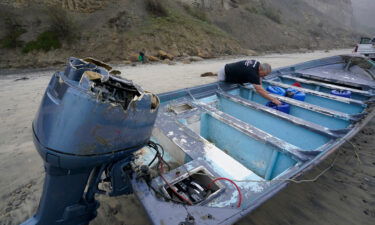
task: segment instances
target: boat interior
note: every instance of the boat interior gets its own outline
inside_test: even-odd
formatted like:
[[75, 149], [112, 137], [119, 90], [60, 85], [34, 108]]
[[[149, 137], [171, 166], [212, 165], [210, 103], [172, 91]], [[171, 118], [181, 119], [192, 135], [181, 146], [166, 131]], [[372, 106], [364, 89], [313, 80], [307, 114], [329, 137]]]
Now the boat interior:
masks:
[[[195, 208], [187, 208], [164, 199], [145, 192], [137, 194], [153, 221], [163, 218], [163, 212], [156, 213], [150, 208], [158, 207], [174, 207], [176, 221], [187, 211], [203, 224], [230, 223], [241, 217], [241, 211], [249, 212], [284, 187], [288, 180], [306, 171], [331, 153], [349, 137], [354, 134], [369, 116], [373, 116], [374, 90], [374, 82], [371, 76], [374, 70], [374, 66], [362, 70], [365, 75], [356, 76], [358, 64], [350, 67], [354, 70], [347, 70], [348, 62], [346, 57], [336, 57], [279, 69], [275, 71], [262, 82], [265, 89], [275, 87], [304, 95], [302, 100], [289, 95], [270, 94], [285, 103], [286, 111], [271, 104], [254, 90], [251, 84], [235, 84], [215, 83], [159, 95], [161, 101], [161, 105], [152, 138], [154, 142], [159, 143], [165, 152], [164, 159], [172, 167], [164, 175], [169, 184], [176, 186], [189, 177], [205, 189], [211, 183], [216, 183], [210, 193], [200, 200], [190, 198]], [[179, 198], [159, 175], [155, 174], [152, 181], [153, 187], [161, 189], [171, 198]], [[136, 163], [140, 165], [150, 162], [155, 151], [147, 147], [138, 152]], [[206, 220], [201, 219], [211, 210], [220, 208], [228, 211], [213, 211], [216, 219]], [[227, 178], [235, 182], [241, 191], [236, 190], [236, 186], [225, 180], [215, 181], [215, 178]], [[349, 74], [353, 77], [351, 84], [346, 78], [341, 79], [340, 74]], [[142, 190], [142, 183], [136, 183], [136, 189]], [[157, 159], [149, 166], [155, 169]], [[325, 74], [330, 73], [329, 80]], [[370, 82], [363, 82], [366, 78]], [[324, 74], [319, 76], [313, 74]]]

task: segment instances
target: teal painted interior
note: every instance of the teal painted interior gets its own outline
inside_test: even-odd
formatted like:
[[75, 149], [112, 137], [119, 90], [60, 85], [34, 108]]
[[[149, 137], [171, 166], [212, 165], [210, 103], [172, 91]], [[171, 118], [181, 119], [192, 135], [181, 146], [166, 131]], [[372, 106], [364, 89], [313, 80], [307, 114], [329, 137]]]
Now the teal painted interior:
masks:
[[290, 114], [308, 121], [321, 125], [330, 129], [337, 130], [346, 128], [351, 124], [349, 121], [338, 118], [333, 117], [313, 111], [309, 110], [299, 107], [295, 106], [291, 106], [290, 110]]
[[296, 161], [283, 153], [279, 152], [276, 147], [266, 144], [251, 137], [229, 125], [215, 118], [208, 114], [204, 113], [201, 117], [200, 126], [200, 135], [205, 138], [227, 154], [258, 175], [268, 180], [274, 178], [289, 168], [296, 164]]
[[[304, 88], [322, 92], [331, 94], [330, 93], [333, 89], [313, 84], [309, 84], [301, 82], [299, 82], [302, 86]], [[276, 81], [291, 85], [296, 82], [295, 80], [287, 78], [281, 77], [275, 80]], [[364, 101], [364, 100], [368, 100], [369, 98], [370, 97], [366, 96], [356, 93], [352, 93], [352, 94], [351, 98]]]
[[213, 95], [211, 96], [199, 99], [200, 102], [208, 104], [217, 100], [217, 96], [215, 95]]
[[222, 111], [241, 120], [262, 130], [270, 134], [294, 145], [302, 149], [307, 150], [314, 150], [318, 148], [328, 142], [330, 138], [326, 136], [312, 131], [301, 126], [299, 126], [289, 121], [255, 109], [248, 107], [236, 102], [231, 101], [231, 100], [224, 97], [218, 97], [219, 101], [218, 108]]
[[[333, 99], [325, 98], [311, 94], [307, 93], [305, 93], [306, 95], [305, 99], [304, 103], [305, 102], [319, 106], [329, 109], [349, 114], [354, 114], [361, 113], [364, 109], [364, 107], [360, 105], [355, 104], [351, 104], [334, 100]], [[264, 86], [265, 90], [267, 86], [270, 86], [268, 84], [264, 84]]]
[[[290, 105], [290, 115], [292, 115], [300, 118], [323, 126], [332, 129], [340, 129], [347, 128], [350, 124], [350, 122], [342, 119], [333, 117], [320, 113], [310, 110], [293, 105]], [[238, 91], [239, 96], [247, 100], [253, 101], [260, 104], [265, 105], [268, 100], [264, 98], [254, 91], [245, 88], [241, 88], [239, 92]]]
[[[215, 101], [217, 101], [217, 95], [215, 94], [204, 98], [199, 99], [200, 102], [204, 103], [209, 104]], [[227, 93], [235, 95], [238, 95], [239, 91], [238, 87], [237, 89], [234, 89], [227, 92]]]

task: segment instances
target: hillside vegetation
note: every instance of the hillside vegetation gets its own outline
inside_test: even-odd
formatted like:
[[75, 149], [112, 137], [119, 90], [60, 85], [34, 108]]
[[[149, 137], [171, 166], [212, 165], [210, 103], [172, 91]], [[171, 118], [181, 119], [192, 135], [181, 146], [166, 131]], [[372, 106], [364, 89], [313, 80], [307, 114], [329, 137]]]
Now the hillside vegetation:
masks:
[[21, 67], [39, 67], [60, 65], [71, 55], [82, 57], [89, 56], [116, 63], [135, 59], [139, 51], [145, 51], [148, 56], [160, 56], [160, 50], [165, 51], [172, 58], [198, 55], [204, 58], [234, 54], [254, 54], [254, 50], [260, 53], [268, 51], [279, 52], [294, 50], [321, 49], [347, 47], [353, 45], [356, 34], [351, 28], [352, 9], [350, 0], [270, 0], [121, 0], [117, 1], [113, 0], [30, 0], [5, 0], [0, 3], [0, 50], [5, 53], [0, 55], [0, 68]]

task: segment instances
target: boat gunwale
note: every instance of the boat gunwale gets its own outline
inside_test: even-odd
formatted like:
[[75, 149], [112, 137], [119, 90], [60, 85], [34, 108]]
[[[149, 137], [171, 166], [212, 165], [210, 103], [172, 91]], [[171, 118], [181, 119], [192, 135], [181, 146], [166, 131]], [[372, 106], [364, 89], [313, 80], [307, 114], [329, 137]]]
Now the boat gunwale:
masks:
[[295, 76], [290, 76], [292, 75], [287, 74], [280, 76], [283, 78], [291, 79], [296, 81], [308, 84], [318, 85], [326, 88], [334, 90], [335, 89], [344, 90], [348, 90], [354, 93], [362, 95], [367, 97], [371, 97], [375, 96], [375, 94], [368, 91], [362, 90], [346, 87], [341, 86], [333, 84], [326, 83], [313, 80], [309, 80], [303, 77], [298, 77], [304, 74], [302, 73], [295, 73], [294, 72]]

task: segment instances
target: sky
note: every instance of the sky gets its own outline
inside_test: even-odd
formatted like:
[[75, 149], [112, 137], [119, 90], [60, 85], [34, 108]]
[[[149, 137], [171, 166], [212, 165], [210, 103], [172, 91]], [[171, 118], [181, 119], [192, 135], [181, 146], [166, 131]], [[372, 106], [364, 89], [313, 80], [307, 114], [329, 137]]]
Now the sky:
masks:
[[352, 0], [353, 10], [355, 20], [360, 26], [369, 28], [371, 29], [366, 29], [367, 32], [372, 34], [375, 35], [375, 0]]

